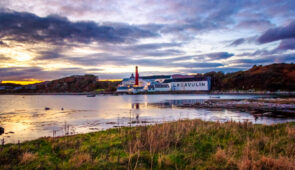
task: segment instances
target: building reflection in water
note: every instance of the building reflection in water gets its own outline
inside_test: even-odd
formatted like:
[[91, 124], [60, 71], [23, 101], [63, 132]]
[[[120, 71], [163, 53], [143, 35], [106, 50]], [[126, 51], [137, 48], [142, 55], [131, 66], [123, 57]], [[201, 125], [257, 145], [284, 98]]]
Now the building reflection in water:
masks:
[[133, 113], [135, 114], [136, 119], [136, 123], [139, 123], [139, 119], [140, 111], [139, 112], [140, 108], [140, 104], [138, 103], [133, 103], [132, 106]]

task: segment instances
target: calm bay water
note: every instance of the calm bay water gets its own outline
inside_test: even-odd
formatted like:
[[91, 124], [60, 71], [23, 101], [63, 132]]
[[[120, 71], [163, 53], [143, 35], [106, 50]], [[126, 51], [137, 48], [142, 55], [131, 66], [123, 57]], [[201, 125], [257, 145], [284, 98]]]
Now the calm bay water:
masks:
[[[65, 135], [65, 125], [69, 126], [68, 133], [83, 133], [101, 130], [118, 126], [133, 126], [141, 124], [150, 124], [183, 119], [194, 119], [196, 118], [208, 121], [227, 121], [231, 120], [238, 121], [250, 121], [254, 123], [264, 124], [283, 123], [281, 122], [295, 121], [294, 119], [262, 118], [255, 119], [252, 115], [246, 112], [232, 111], [224, 109], [220, 110], [213, 110], [190, 108], [180, 108], [175, 106], [179, 103], [192, 103], [196, 100], [205, 99], [209, 99], [210, 95], [166, 95], [124, 95], [114, 96], [108, 95], [91, 98], [81, 95], [0, 95], [0, 126], [5, 128], [5, 134], [0, 135], [0, 139], [4, 138], [6, 143], [16, 143], [20, 141], [30, 140], [45, 136], [52, 136], [55, 130], [57, 136]], [[219, 95], [221, 99], [244, 99], [266, 97], [270, 96], [248, 95]], [[49, 107], [51, 110], [45, 110], [44, 107]]]

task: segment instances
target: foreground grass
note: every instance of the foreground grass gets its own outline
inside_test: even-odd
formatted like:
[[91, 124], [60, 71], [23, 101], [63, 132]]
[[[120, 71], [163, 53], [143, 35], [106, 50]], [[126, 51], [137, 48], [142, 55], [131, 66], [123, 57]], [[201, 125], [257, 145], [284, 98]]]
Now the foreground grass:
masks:
[[0, 151], [0, 169], [152, 169], [262, 169], [294, 169], [295, 165], [295, 123], [280, 124], [268, 126], [260, 125], [255, 125], [248, 123], [233, 123], [235, 122], [221, 123], [206, 122], [199, 120], [186, 120], [176, 122], [142, 127], [138, 127], [114, 129], [98, 132], [65, 137], [53, 138], [43, 138], [18, 145], [14, 144], [5, 145]]

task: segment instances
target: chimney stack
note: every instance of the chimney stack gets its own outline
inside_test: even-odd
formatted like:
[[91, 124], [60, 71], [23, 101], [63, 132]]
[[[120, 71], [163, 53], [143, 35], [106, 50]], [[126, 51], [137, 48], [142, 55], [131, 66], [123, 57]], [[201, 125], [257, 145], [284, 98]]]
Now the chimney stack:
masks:
[[138, 86], [139, 84], [139, 77], [138, 70], [138, 66], [136, 66], [135, 80], [135, 86]]

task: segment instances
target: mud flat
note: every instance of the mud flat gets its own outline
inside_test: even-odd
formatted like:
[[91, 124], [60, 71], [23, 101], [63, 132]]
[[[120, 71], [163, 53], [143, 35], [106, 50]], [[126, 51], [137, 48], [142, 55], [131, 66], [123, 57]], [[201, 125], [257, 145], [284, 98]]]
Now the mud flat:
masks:
[[201, 108], [218, 109], [218, 108], [238, 110], [242, 111], [246, 111], [249, 112], [255, 116], [260, 116], [281, 117], [295, 117], [295, 99], [293, 98], [286, 98], [284, 99], [246, 99], [242, 100], [234, 99], [230, 99], [216, 100], [218, 99], [201, 100], [199, 101], [194, 104], [188, 104], [178, 105], [181, 107], [190, 107]]

